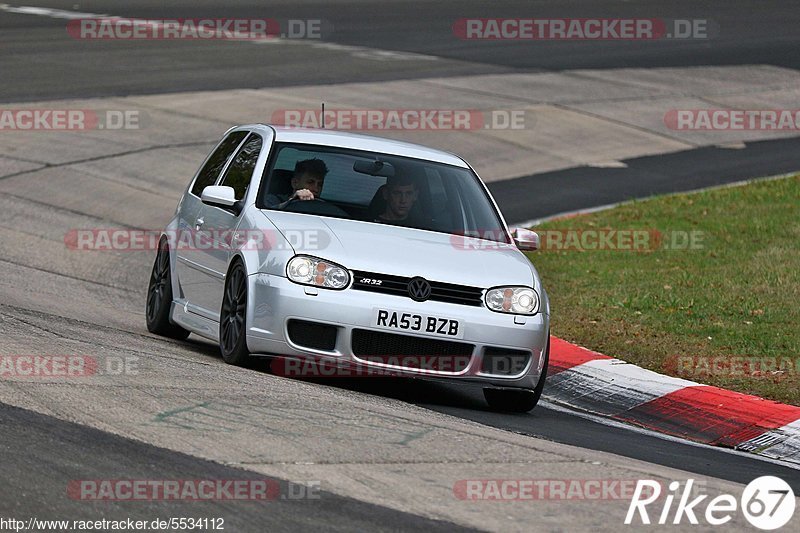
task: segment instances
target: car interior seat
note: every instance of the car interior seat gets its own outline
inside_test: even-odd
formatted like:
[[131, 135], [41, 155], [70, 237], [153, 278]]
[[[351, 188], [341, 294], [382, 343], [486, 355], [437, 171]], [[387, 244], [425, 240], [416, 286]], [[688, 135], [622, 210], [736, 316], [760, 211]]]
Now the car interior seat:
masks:
[[283, 169], [274, 169], [272, 173], [272, 178], [270, 182], [268, 194], [291, 194], [293, 190], [291, 184], [291, 180], [294, 174], [293, 170]]

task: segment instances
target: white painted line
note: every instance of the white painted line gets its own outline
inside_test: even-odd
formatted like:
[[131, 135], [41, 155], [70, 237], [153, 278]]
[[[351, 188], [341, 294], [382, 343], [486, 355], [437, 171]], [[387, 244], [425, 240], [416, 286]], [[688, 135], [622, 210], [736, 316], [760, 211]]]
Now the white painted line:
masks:
[[602, 161], [598, 162], [588, 163], [587, 166], [594, 168], [627, 168], [628, 166], [627, 164], [621, 161], [612, 160], [610, 161]]
[[264, 45], [272, 45], [276, 44], [285, 45], [305, 45], [313, 48], [350, 53], [354, 57], [374, 60], [378, 61], [407, 60], [438, 61], [440, 57], [409, 52], [401, 52], [351, 45], [345, 45], [336, 43], [307, 39], [296, 39], [274, 38], [266, 40], [254, 40], [250, 41], [251, 44]]
[[30, 6], [23, 6], [15, 7], [4, 3], [0, 5], [0, 10], [12, 13], [45, 16], [52, 18], [65, 19], [95, 18], [108, 17], [109, 15], [102, 14], [86, 13], [81, 12]]
[[732, 143], [724, 143], [715, 145], [715, 147], [723, 149], [735, 149], [737, 150], [746, 148], [746, 143], [744, 142], [736, 142]]
[[[247, 35], [232, 33], [234, 37], [231, 41], [260, 45], [302, 45], [314, 48], [348, 53], [353, 57], [377, 61], [406, 61], [410, 60], [435, 61], [441, 59], [436, 56], [406, 52], [393, 51], [367, 47], [341, 44], [310, 39], [291, 39], [281, 38], [251, 39]], [[0, 10], [11, 13], [33, 15], [61, 19], [102, 18], [121, 18], [142, 25], [147, 25], [161, 29], [166, 25], [156, 20], [151, 20], [121, 17], [105, 14], [89, 13], [31, 6], [21, 6], [15, 7], [4, 3], [0, 5]], [[217, 32], [218, 37], [222, 32]]]
[[536, 226], [555, 219], [576, 216], [598, 212], [614, 208], [624, 204], [631, 203], [626, 201], [617, 203], [607, 204], [585, 209], [563, 212], [537, 219], [533, 219], [513, 225], [526, 228]]

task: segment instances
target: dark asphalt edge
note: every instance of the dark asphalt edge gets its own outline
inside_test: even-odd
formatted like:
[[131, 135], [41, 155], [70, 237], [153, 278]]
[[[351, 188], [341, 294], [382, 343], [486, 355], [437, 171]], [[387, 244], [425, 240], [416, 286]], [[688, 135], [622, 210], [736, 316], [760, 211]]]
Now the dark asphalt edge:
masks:
[[762, 177], [800, 171], [800, 136], [783, 139], [748, 142], [742, 150], [712, 146], [665, 154], [623, 160], [627, 168], [597, 168], [584, 166], [487, 183], [489, 189], [509, 224], [519, 223], [563, 213], [634, 200], [639, 200], [662, 194], [685, 192]]
[[[122, 520], [131, 517], [135, 520], [187, 516], [224, 516], [227, 531], [261, 531], [267, 525], [270, 530], [289, 531], [301, 527], [335, 531], [349, 531], [369, 529], [389, 531], [432, 530], [436, 531], [471, 530], [453, 523], [424, 517], [328, 492], [321, 485], [318, 499], [293, 500], [281, 498], [265, 502], [233, 500], [221, 501], [83, 501], [69, 499], [66, 485], [71, 479], [219, 479], [223, 480], [266, 479], [280, 482], [282, 494], [299, 485], [244, 469], [221, 464], [54, 417], [0, 402], [0, 447], [4, 459], [0, 464], [0, 476], [4, 481], [0, 488], [0, 516], [32, 516], [42, 519]], [[63, 483], [55, 481], [61, 476]]]

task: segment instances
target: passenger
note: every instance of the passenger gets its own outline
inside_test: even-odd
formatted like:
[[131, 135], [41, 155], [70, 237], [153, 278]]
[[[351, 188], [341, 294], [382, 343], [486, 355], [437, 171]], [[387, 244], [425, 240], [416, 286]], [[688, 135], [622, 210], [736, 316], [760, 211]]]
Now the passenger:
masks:
[[399, 176], [393, 176], [388, 179], [383, 192], [383, 197], [386, 202], [386, 207], [383, 213], [377, 216], [375, 222], [405, 225], [409, 225], [411, 212], [418, 198], [418, 189], [415, 181], [411, 178]]

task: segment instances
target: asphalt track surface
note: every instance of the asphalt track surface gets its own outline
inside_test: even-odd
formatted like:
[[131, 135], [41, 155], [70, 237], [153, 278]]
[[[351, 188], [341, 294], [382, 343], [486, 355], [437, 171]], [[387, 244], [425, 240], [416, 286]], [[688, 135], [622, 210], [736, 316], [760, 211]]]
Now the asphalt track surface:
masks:
[[522, 415], [499, 414], [488, 410], [479, 388], [417, 380], [406, 380], [400, 383], [389, 381], [372, 383], [364, 380], [352, 380], [342, 383], [328, 380], [321, 383], [403, 400], [433, 410], [506, 430], [559, 442], [645, 460], [665, 466], [686, 470], [702, 476], [709, 476], [746, 484], [754, 478], [769, 472], [786, 480], [795, 490], [800, 488], [800, 470], [757, 460], [745, 454], [723, 452], [716, 448], [682, 443], [653, 434], [635, 433], [626, 428], [603, 425], [565, 411], [540, 405], [530, 413]]
[[[3, 516], [27, 517], [34, 516], [41, 520], [61, 520], [68, 516], [70, 520], [119, 520], [123, 517], [150, 522], [156, 519], [168, 520], [173, 517], [223, 518], [225, 529], [231, 531], [279, 531], [303, 529], [320, 529], [330, 531], [464, 531], [469, 530], [455, 524], [428, 519], [320, 491], [313, 499], [290, 499], [289, 494], [307, 494], [302, 487], [289, 488], [285, 482], [187, 455], [167, 450], [22, 409], [0, 404], [0, 420], [3, 430], [0, 436], [4, 467], [2, 474], [4, 497]], [[154, 501], [144, 505], [139, 501], [100, 501], [90, 503], [63, 498], [65, 488], [74, 479], [187, 479], [262, 480], [282, 484], [281, 497], [256, 503], [248, 501]], [[36, 494], [35, 498], [10, 497]], [[21, 500], [28, 502], [26, 506], [14, 505]]]
[[[335, 1], [282, 0], [266, 3], [253, 0], [164, 2], [157, 0], [122, 2], [68, 0], [33, 2], [6, 2], [12, 5], [32, 5], [84, 12], [153, 19], [212, 17], [324, 20], [333, 27], [322, 35], [327, 43], [419, 54], [419, 58], [410, 57], [380, 61], [359, 57], [359, 52], [300, 46], [259, 46], [246, 43], [166, 41], [92, 41], [89, 45], [67, 35], [64, 19], [0, 12], [0, 69], [3, 73], [0, 102], [224, 89], [393, 80], [439, 76], [591, 69], [717, 65], [764, 64], [800, 68], [796, 27], [800, 26], [800, 12], [795, 3], [776, 0], [749, 1], [661, 0], [587, 2], [582, 0], [494, 1]], [[661, 40], [636, 43], [613, 41], [519, 41], [479, 42], [454, 39], [452, 25], [457, 19], [470, 17], [613, 18], [705, 19], [720, 30], [715, 38], [700, 40]]]
[[[800, 12], [791, 2], [659, 2], [493, 2], [490, 10], [484, 2], [275, 2], [267, 9], [257, 2], [227, 2], [223, 16], [217, 2], [159, 2], [150, 0], [129, 5], [89, 1], [80, 3], [80, 11], [146, 18], [221, 17], [315, 18], [331, 22], [335, 30], [325, 39], [338, 44], [435, 56], [436, 61], [411, 56], [400, 60], [366, 61], [350, 51], [299, 46], [285, 48], [225, 43], [136, 43], [99, 43], [88, 51], [65, 33], [63, 20], [0, 12], [0, 102], [203, 90], [406, 79], [418, 77], [567, 69], [741, 64], [758, 63], [800, 68], [797, 31]], [[63, 484], [93, 469], [97, 477], [247, 477], [247, 473], [32, 412], [0, 405], [2, 461], [0, 467], [2, 509], [16, 514], [63, 515]], [[501, 415], [487, 411], [478, 391], [430, 382], [339, 382], [318, 384], [401, 400], [505, 430], [591, 449], [596, 449], [718, 478], [744, 483], [763, 474], [779, 475], [800, 491], [800, 472], [744, 455], [693, 446], [598, 423], [543, 406], [526, 415]], [[560, 178], [581, 179], [580, 168], [495, 183], [491, 187], [509, 221], [520, 221], [660, 193], [800, 169], [798, 139], [749, 143], [745, 150], [710, 148], [627, 161], [628, 169], [592, 169], [593, 178], [615, 186], [558, 188]], [[471, 43], [452, 39], [451, 23], [455, 18], [477, 16], [618, 16], [622, 11], [630, 16], [677, 18], [703, 17], [715, 21], [724, 32], [708, 42], [658, 42], [632, 47], [617, 43]], [[325, 495], [324, 505], [282, 501], [270, 502], [270, 529], [326, 525], [328, 529], [451, 529], [455, 526], [340, 497]], [[152, 519], [154, 515], [179, 515], [173, 505], [139, 502], [135, 508], [111, 505], [78, 508], [88, 517], [129, 515]], [[249, 508], [209, 504], [192, 508], [209, 517], [223, 512], [233, 525], [257, 531], [264, 515]], [[519, 187], [544, 191], [537, 205], [517, 204]], [[75, 1], [35, 3], [40, 6], [71, 10]], [[184, 344], [199, 353], [208, 352], [208, 343], [194, 340]], [[648, 175], [648, 180], [636, 182], [634, 176]]]

